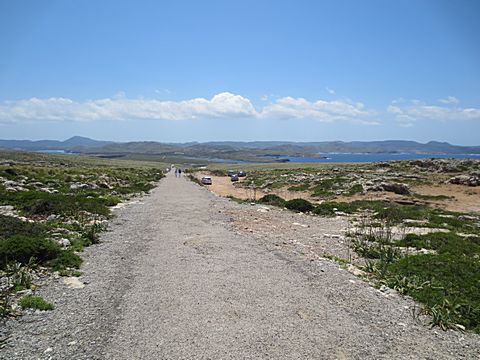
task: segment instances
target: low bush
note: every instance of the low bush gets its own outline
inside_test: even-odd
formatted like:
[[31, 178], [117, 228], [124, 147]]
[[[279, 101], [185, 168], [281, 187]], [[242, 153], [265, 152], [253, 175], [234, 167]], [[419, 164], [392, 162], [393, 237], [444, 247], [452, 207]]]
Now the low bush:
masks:
[[23, 235], [16, 235], [6, 239], [0, 239], [0, 268], [4, 268], [9, 262], [14, 261], [24, 264], [29, 263], [30, 259], [34, 258], [40, 263], [54, 259], [60, 254], [61, 250], [59, 245], [55, 241], [43, 238], [31, 237]]
[[26, 222], [14, 217], [8, 216], [0, 215], [0, 238], [7, 238], [16, 235], [23, 235], [27, 236], [36, 237], [44, 236], [46, 231], [45, 227], [42, 224]]
[[304, 199], [298, 198], [300, 199], [293, 199], [285, 202], [285, 207], [288, 209], [301, 212], [309, 212], [313, 210], [314, 209], [314, 205], [308, 201]]
[[286, 202], [284, 199], [274, 194], [268, 194], [259, 199], [258, 202], [264, 204], [276, 206], [280, 207], [284, 207]]
[[82, 263], [82, 259], [72, 251], [70, 250], [63, 250], [56, 259], [52, 261], [53, 269], [56, 271], [64, 270], [68, 268], [74, 268], [78, 269]]
[[54, 309], [54, 306], [43, 299], [42, 297], [38, 296], [31, 295], [27, 295], [19, 300], [18, 303], [23, 309], [36, 309], [45, 311]]

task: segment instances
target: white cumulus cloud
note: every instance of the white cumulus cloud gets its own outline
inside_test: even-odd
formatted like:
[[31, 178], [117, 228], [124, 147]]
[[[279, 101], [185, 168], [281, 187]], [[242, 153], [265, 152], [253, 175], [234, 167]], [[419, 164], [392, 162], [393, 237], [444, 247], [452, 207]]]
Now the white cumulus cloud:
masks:
[[415, 121], [423, 120], [440, 121], [480, 121], [480, 108], [476, 108], [472, 107], [468, 108], [450, 105], [459, 103], [458, 99], [454, 98], [449, 100], [448, 105], [441, 106], [428, 104], [417, 100], [406, 101], [406, 100], [395, 101], [387, 107], [387, 112], [394, 115], [401, 126], [412, 126]]
[[248, 98], [227, 92], [223, 92], [215, 95], [210, 99], [198, 98], [176, 101], [168, 101], [157, 99], [129, 98], [124, 95], [109, 98], [80, 101], [76, 101], [65, 98], [33, 98], [22, 100], [0, 102], [0, 123], [39, 121], [70, 121], [129, 120], [136, 119], [177, 121], [193, 119], [221, 118], [226, 119], [242, 118], [259, 119], [309, 119], [324, 122], [347, 121], [368, 125], [377, 124], [371, 118], [374, 112], [367, 110], [363, 104], [346, 101], [328, 101], [322, 100], [310, 101], [303, 98], [284, 97], [273, 100], [257, 110]]
[[372, 124], [373, 121], [366, 120], [375, 113], [366, 109], [362, 103], [353, 103], [345, 101], [329, 101], [319, 100], [311, 102], [303, 98], [284, 97], [279, 99], [272, 103], [264, 107], [259, 116], [265, 118], [286, 118], [311, 119], [323, 122], [350, 121], [366, 124]]

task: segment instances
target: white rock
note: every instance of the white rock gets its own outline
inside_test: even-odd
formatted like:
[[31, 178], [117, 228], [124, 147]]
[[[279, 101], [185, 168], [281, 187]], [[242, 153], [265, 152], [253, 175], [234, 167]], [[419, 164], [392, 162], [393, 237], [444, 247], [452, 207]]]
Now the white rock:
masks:
[[362, 276], [366, 275], [366, 272], [358, 268], [352, 264], [350, 264], [347, 269], [349, 272], [356, 276]]
[[58, 244], [62, 246], [63, 247], [67, 247], [71, 245], [71, 241], [70, 243], [69, 239], [63, 238], [59, 238], [61, 239], [57, 239]]
[[63, 280], [63, 281], [69, 288], [76, 289], [81, 289], [85, 287], [85, 284], [82, 282], [76, 277], [65, 277]]
[[303, 224], [295, 222], [291, 224], [295, 226], [308, 227], [308, 225]]

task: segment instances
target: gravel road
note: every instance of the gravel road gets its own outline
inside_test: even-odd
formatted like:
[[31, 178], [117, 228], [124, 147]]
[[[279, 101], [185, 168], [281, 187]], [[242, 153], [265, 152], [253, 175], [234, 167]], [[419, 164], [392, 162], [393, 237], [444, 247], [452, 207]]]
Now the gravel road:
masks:
[[[8, 321], [2, 332], [10, 335], [7, 346], [0, 351], [0, 358], [5, 359], [391, 359], [480, 359], [480, 336], [427, 328], [412, 318], [412, 301], [394, 294], [381, 293], [332, 262], [298, 251], [289, 243], [283, 246], [282, 233], [273, 230], [261, 237], [235, 230], [234, 212], [259, 211], [256, 206], [240, 205], [218, 197], [193, 183], [169, 174], [152, 193], [140, 201], [118, 209], [109, 231], [103, 235], [101, 244], [86, 249], [80, 280], [87, 285], [79, 289], [68, 288], [61, 277], [39, 290], [39, 294], [55, 304], [55, 311], [28, 314], [17, 320]], [[316, 216], [316, 222], [328, 221]]]

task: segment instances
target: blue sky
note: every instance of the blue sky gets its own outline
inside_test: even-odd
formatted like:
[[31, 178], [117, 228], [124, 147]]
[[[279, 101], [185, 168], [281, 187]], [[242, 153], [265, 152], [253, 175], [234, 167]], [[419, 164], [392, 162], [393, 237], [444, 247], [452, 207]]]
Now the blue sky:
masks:
[[249, 1], [72, 1], [0, 1], [0, 138], [63, 139], [76, 135], [109, 140], [205, 141], [214, 140], [283, 140], [304, 141], [408, 139], [420, 141], [436, 140], [468, 145], [480, 145], [480, 2], [474, 0], [346, 1]]

